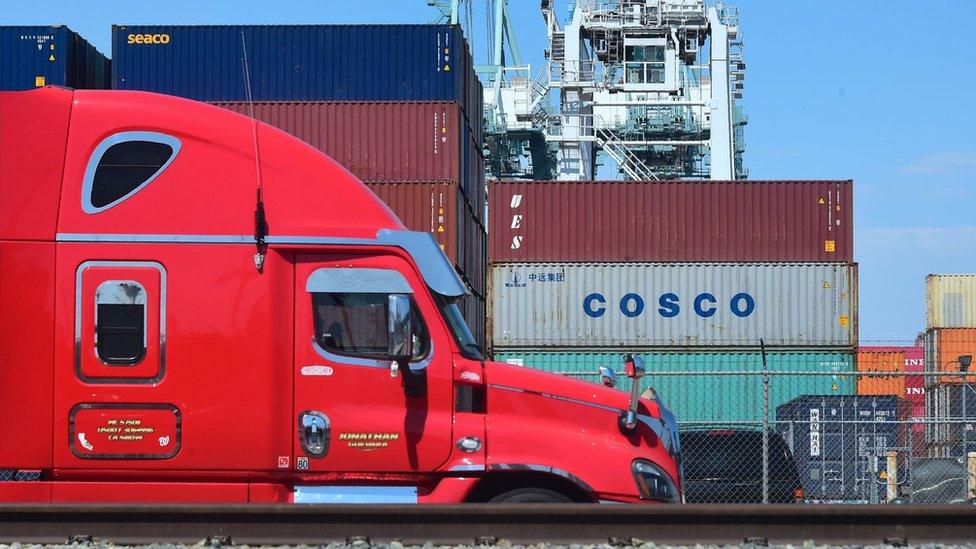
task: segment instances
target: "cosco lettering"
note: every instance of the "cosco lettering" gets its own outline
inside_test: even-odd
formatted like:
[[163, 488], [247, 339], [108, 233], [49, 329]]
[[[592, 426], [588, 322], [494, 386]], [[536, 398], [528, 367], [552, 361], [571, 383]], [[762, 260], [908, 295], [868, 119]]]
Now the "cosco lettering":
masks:
[[[746, 292], [740, 292], [733, 295], [723, 304], [726, 310], [736, 317], [743, 318], [748, 317], [754, 313], [756, 308], [756, 300], [752, 295]], [[692, 301], [692, 310], [695, 315], [702, 318], [709, 318], [721, 313], [719, 298], [708, 292], [703, 292], [696, 295]], [[621, 315], [627, 318], [641, 317], [646, 308], [645, 298], [639, 294], [631, 292], [623, 295], [617, 302], [617, 306]], [[676, 293], [662, 293], [658, 298], [657, 314], [664, 318], [675, 318], [681, 313], [681, 305], [680, 298]], [[584, 313], [593, 318], [599, 318], [605, 315], [607, 308], [607, 298], [601, 293], [595, 292], [586, 295], [583, 299], [582, 304]]]

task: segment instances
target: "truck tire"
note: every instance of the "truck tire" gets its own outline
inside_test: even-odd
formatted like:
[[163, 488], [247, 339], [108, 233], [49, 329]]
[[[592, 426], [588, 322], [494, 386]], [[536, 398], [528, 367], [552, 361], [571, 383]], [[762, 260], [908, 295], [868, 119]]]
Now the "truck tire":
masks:
[[573, 501], [568, 497], [555, 491], [539, 488], [521, 488], [498, 494], [487, 501], [490, 503], [570, 503]]

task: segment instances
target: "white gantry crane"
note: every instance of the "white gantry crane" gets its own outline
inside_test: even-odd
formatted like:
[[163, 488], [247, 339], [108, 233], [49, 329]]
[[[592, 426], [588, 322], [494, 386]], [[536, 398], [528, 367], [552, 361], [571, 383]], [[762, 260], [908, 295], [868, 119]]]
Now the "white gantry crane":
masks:
[[[535, 72], [522, 62], [508, 13], [508, 0], [486, 0], [491, 64], [478, 66], [485, 89], [489, 175], [499, 178], [523, 177], [541, 179], [580, 180], [625, 178], [636, 180], [695, 178], [734, 179], [748, 177], [741, 160], [744, 147], [743, 128], [748, 121], [740, 107], [745, 69], [736, 10], [720, 2], [709, 6], [702, 0], [570, 0], [568, 19], [560, 23], [555, 0], [539, 0], [548, 36], [545, 66]], [[456, 21], [461, 0], [427, 0]], [[504, 56], [505, 37], [511, 57]]]

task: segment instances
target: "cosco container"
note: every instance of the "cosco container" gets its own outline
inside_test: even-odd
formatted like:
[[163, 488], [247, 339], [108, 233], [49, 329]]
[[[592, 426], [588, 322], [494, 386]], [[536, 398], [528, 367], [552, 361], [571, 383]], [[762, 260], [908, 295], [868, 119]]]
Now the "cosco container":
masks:
[[[460, 103], [480, 142], [482, 93], [467, 44], [458, 25], [235, 25], [225, 26], [127, 25], [112, 27], [113, 83], [116, 89], [153, 91], [203, 101], [450, 101]], [[245, 81], [244, 59], [246, 54], [249, 83]]]
[[491, 182], [490, 258], [492, 262], [535, 262], [728, 261], [853, 262], [853, 182], [847, 181], [604, 181], [600, 182], [534, 181]]
[[976, 274], [938, 275], [932, 275], [926, 276], [926, 296], [927, 328], [976, 328]]
[[490, 276], [490, 332], [494, 348], [563, 346], [570, 347], [757, 347], [762, 339], [767, 347], [826, 347], [852, 349], [857, 341], [857, 264], [825, 263], [814, 264], [792, 263], [669, 263], [601, 264], [541, 263], [492, 265]]
[[[976, 328], [935, 328], [927, 331], [924, 336], [925, 362], [928, 371], [951, 372], [961, 372], [960, 357], [976, 357]], [[935, 383], [963, 383], [963, 375], [927, 376], [927, 385]], [[968, 375], [967, 383], [976, 383], [976, 375]], [[970, 364], [968, 368], [969, 373], [976, 371], [974, 364]]]
[[233, 111], [250, 116], [283, 130], [321, 150], [363, 181], [453, 181], [461, 185], [472, 207], [483, 221], [485, 198], [482, 151], [465, 119], [458, 103], [450, 102], [256, 102], [216, 103]]
[[0, 91], [11, 91], [26, 90], [46, 85], [57, 85], [80, 89], [106, 89], [110, 87], [110, 61], [77, 33], [62, 25], [49, 26], [0, 26]]
[[403, 182], [370, 182], [366, 186], [389, 206], [410, 230], [431, 232], [446, 255], [457, 267], [460, 274], [483, 301], [485, 293], [486, 261], [486, 233], [456, 185], [451, 183]]
[[776, 430], [792, 449], [807, 499], [822, 502], [867, 503], [885, 503], [887, 499], [887, 479], [889, 474], [903, 476], [898, 472], [905, 465], [904, 460], [895, 463], [896, 472], [889, 470], [888, 452], [905, 452], [910, 415], [910, 403], [895, 396], [858, 396], [811, 395], [799, 397], [776, 408]]
[[[689, 428], [750, 422], [746, 427], [760, 426], [763, 418], [763, 360], [760, 352], [651, 352], [641, 354], [647, 368], [647, 375], [642, 381], [642, 388], [653, 387], [662, 401], [674, 412], [680, 424]], [[851, 353], [831, 352], [769, 352], [766, 356], [766, 367], [770, 401], [768, 410], [771, 420], [776, 407], [800, 395], [813, 394], [850, 395], [854, 393], [854, 357]], [[599, 381], [598, 366], [609, 366], [621, 372], [625, 352], [584, 352], [573, 350], [556, 350], [541, 352], [508, 349], [494, 351], [495, 360], [568, 375], [595, 382]], [[629, 390], [631, 381], [621, 376], [618, 380], [618, 388]]]

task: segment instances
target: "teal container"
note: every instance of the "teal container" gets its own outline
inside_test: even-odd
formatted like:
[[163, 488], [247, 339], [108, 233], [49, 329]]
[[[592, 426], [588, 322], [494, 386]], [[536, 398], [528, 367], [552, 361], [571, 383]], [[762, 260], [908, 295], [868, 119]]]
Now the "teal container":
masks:
[[[765, 376], [761, 352], [654, 352], [640, 354], [647, 368], [647, 376], [642, 380], [641, 389], [653, 387], [661, 399], [675, 414], [682, 426], [761, 426], [763, 419], [764, 379], [768, 385], [770, 427], [775, 421], [776, 407], [802, 395], [854, 395], [856, 387], [854, 354], [838, 352], [767, 352]], [[625, 353], [601, 353], [495, 351], [495, 360], [567, 375], [598, 383], [598, 366], [612, 366], [618, 373], [622, 372]], [[630, 380], [619, 375], [616, 387], [630, 390]]]

